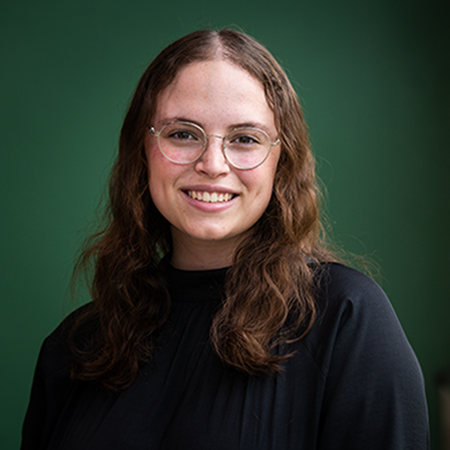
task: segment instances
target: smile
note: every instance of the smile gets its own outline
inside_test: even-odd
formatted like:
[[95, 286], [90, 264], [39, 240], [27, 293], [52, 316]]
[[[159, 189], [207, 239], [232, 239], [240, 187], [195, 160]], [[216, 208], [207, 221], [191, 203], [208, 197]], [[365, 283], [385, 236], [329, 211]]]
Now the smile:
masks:
[[211, 203], [226, 202], [232, 199], [236, 195], [229, 193], [224, 193], [201, 191], [194, 191], [190, 190], [185, 192], [192, 198], [204, 202]]

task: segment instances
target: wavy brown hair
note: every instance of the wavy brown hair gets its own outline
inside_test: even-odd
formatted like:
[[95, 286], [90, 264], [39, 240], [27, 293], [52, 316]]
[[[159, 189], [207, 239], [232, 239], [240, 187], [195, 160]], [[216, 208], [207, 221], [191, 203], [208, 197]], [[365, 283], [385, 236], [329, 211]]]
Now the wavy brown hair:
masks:
[[218, 355], [229, 365], [250, 374], [275, 372], [288, 354], [278, 354], [275, 348], [280, 342], [301, 338], [309, 331], [316, 317], [313, 283], [317, 262], [334, 260], [332, 254], [320, 244], [321, 230], [314, 162], [309, 143], [307, 128], [296, 94], [282, 68], [265, 48], [246, 34], [234, 30], [225, 29], [218, 31], [198, 31], [181, 38], [164, 49], [148, 67], [139, 82], [121, 130], [118, 156], [111, 173], [109, 185], [109, 200], [104, 228], [89, 239], [75, 267], [74, 279], [83, 271], [94, 274], [89, 285], [93, 302], [79, 313], [71, 331], [71, 344], [77, 358], [71, 372], [76, 379], [98, 381], [107, 388], [118, 389], [129, 386], [135, 379], [141, 365], [151, 357], [155, 338], [167, 319], [170, 309], [170, 298], [161, 267], [161, 260], [172, 252], [172, 245], [169, 224], [153, 204], [148, 187], [148, 169], [144, 149], [144, 140], [155, 109], [158, 96], [174, 79], [183, 68], [194, 62], [215, 59], [224, 59], [247, 71], [263, 85], [267, 101], [273, 112], [281, 144], [281, 150], [271, 199], [266, 210], [236, 251], [232, 267], [228, 271], [223, 306], [214, 319], [211, 331], [211, 340]]

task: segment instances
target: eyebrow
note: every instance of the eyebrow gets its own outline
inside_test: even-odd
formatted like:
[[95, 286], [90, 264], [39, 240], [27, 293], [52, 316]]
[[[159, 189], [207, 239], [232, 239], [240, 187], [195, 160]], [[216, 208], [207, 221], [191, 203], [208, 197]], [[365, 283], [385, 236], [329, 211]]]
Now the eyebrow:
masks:
[[[246, 122], [230, 124], [227, 128], [227, 132], [237, 128], [257, 128], [262, 130], [268, 133], [267, 127], [263, 124], [259, 122], [249, 121]], [[198, 126], [204, 130], [204, 126], [200, 123], [194, 120], [184, 117], [172, 117], [170, 118], [166, 118], [161, 121], [160, 127], [161, 127], [169, 123], [176, 122], [186, 122], [194, 124]]]
[[230, 131], [231, 129], [240, 128], [257, 128], [266, 131], [266, 127], [262, 123], [256, 122], [242, 122], [244, 123], [239, 123], [230, 125], [229, 127]]

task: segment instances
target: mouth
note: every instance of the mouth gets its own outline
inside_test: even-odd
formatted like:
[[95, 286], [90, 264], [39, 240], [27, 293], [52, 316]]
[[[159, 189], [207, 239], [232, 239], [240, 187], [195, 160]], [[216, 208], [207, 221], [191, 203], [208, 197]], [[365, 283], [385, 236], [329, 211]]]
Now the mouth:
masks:
[[198, 191], [188, 190], [184, 191], [188, 196], [196, 200], [208, 203], [220, 203], [227, 202], [236, 197], [236, 194], [228, 193], [218, 192]]

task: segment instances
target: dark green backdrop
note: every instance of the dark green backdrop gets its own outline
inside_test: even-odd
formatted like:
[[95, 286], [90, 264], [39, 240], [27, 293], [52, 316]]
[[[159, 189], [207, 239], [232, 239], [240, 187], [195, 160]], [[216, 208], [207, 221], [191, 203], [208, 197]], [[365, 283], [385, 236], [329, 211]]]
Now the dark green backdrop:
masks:
[[223, 2], [174, 0], [164, 3], [139, 0], [25, 1], [0, 4], [1, 67], [1, 247], [1, 349], [0, 448], [16, 449], [40, 343], [70, 309], [65, 298], [74, 255], [101, 194], [116, 148], [116, 142], [122, 119], [134, 87], [146, 64], [169, 42], [198, 28], [237, 25], [269, 47], [286, 69], [304, 105], [321, 176], [329, 192], [329, 212], [336, 239], [352, 252], [370, 255], [381, 267], [381, 283], [387, 292], [422, 365], [427, 384], [434, 450], [438, 441], [438, 401], [433, 379], [437, 371], [450, 365], [450, 308], [447, 281], [449, 269], [448, 211], [449, 129], [449, 15], [443, 4], [392, 0], [227, 1]]

